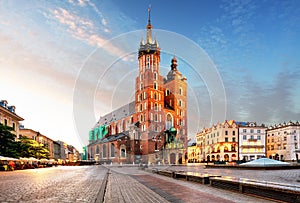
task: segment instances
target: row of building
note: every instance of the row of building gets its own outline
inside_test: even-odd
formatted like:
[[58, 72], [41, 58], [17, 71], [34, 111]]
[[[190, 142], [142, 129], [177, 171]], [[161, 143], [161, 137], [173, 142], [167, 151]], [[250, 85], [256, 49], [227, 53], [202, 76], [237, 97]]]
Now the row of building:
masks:
[[60, 163], [68, 162], [69, 161], [71, 162], [79, 160], [80, 156], [78, 150], [74, 147], [62, 141], [55, 141], [39, 132], [31, 129], [27, 129], [19, 123], [25, 119], [17, 115], [15, 111], [16, 107], [14, 106], [9, 106], [7, 100], [0, 100], [0, 123], [6, 126], [10, 126], [14, 130], [10, 131], [15, 135], [17, 140], [22, 136], [29, 138], [36, 141], [40, 144], [43, 144], [44, 147], [49, 150], [50, 159], [58, 161]]
[[188, 156], [189, 162], [231, 161], [242, 160], [247, 161], [260, 158], [261, 157], [266, 157], [278, 160], [291, 161], [298, 160], [300, 153], [300, 126], [299, 122], [291, 122], [268, 126], [263, 124], [259, 125], [255, 122], [237, 122], [233, 120], [223, 122], [219, 123], [209, 128], [205, 128], [197, 133], [195, 141], [190, 143], [188, 149]]

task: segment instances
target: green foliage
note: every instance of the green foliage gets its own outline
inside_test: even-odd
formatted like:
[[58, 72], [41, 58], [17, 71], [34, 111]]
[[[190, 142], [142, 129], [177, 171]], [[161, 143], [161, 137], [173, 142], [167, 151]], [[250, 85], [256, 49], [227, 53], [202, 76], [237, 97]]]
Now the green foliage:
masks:
[[41, 144], [36, 141], [26, 137], [20, 137], [20, 149], [21, 147], [20, 156], [23, 157], [33, 157], [39, 159], [45, 158], [49, 158], [49, 150], [45, 148], [43, 144]]
[[15, 140], [16, 136], [10, 132], [14, 129], [13, 128], [0, 124], [0, 155], [3, 156], [11, 157], [15, 158], [24, 157], [33, 157], [39, 159], [45, 158], [49, 158], [50, 157], [49, 150], [45, 148], [43, 144], [41, 144], [36, 141], [26, 137], [20, 137], [19, 141]]
[[19, 157], [19, 143], [15, 141], [16, 136], [10, 132], [14, 129], [11, 127], [2, 125], [1, 123], [0, 125], [0, 155], [2, 156], [6, 156], [15, 158]]

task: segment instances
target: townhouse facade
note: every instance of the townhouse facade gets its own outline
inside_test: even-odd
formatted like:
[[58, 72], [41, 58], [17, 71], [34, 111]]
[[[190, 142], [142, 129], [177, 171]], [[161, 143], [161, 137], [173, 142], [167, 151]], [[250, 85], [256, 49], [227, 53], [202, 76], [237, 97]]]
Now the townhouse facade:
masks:
[[265, 135], [267, 127], [263, 124], [259, 125], [255, 122], [237, 122], [239, 129], [239, 136], [238, 141], [239, 139], [239, 160], [250, 161], [248, 160], [253, 160], [257, 159], [266, 155]]
[[11, 131], [16, 137], [17, 140], [19, 137], [20, 132], [19, 131], [20, 122], [24, 120], [23, 118], [16, 114], [16, 107], [12, 105], [13, 106], [9, 106], [7, 101], [5, 100], [1, 100], [0, 103], [0, 123], [3, 125], [12, 127], [13, 130]]
[[196, 144], [199, 148], [199, 161], [203, 162], [218, 161], [233, 161], [238, 160], [238, 127], [237, 123], [233, 120], [226, 121], [223, 123], [219, 123], [214, 125], [210, 128], [205, 128], [196, 135]]
[[291, 161], [299, 160], [300, 156], [300, 125], [298, 121], [294, 122], [291, 121], [287, 123], [276, 124], [278, 125], [269, 126], [267, 130], [266, 131], [266, 137], [267, 157], [270, 158], [278, 160]]

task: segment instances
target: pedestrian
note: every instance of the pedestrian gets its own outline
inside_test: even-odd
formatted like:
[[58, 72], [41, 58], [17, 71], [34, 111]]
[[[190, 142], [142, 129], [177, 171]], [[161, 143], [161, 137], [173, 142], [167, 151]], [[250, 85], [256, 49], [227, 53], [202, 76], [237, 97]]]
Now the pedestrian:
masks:
[[14, 171], [15, 165], [16, 164], [12, 161], [10, 161], [8, 165], [9, 165], [11, 171]]

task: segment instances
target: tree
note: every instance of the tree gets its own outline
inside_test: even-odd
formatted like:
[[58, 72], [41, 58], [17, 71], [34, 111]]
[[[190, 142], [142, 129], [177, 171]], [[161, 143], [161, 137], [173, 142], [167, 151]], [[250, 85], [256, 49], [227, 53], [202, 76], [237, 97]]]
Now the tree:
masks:
[[0, 155], [9, 157], [18, 158], [19, 156], [19, 143], [15, 141], [16, 136], [10, 132], [14, 129], [11, 127], [0, 124]]
[[26, 137], [22, 136], [20, 138], [20, 156], [23, 157], [33, 157], [38, 159], [45, 158], [49, 158], [49, 150], [45, 148], [43, 144], [41, 144], [36, 141]]

